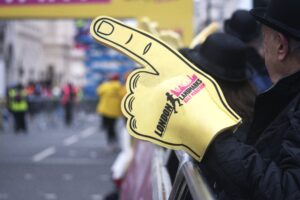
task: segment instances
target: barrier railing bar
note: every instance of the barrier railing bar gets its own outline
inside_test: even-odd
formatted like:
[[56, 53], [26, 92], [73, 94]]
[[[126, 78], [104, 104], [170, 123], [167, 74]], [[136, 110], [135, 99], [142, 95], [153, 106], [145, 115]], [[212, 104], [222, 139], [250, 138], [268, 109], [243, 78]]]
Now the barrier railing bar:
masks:
[[179, 170], [182, 170], [183, 173], [191, 194], [194, 200], [214, 200], [213, 193], [212, 193], [210, 188], [200, 170], [198, 166], [193, 162], [191, 157], [186, 153], [182, 151], [176, 151], [175, 153], [179, 160], [180, 164]]

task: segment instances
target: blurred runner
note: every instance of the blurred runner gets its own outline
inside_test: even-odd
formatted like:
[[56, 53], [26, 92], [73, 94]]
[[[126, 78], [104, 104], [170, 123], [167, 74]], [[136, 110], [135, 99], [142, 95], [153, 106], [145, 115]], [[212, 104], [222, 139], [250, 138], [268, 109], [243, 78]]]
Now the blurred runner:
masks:
[[[111, 168], [112, 179], [115, 186], [114, 190], [110, 192], [104, 196], [104, 200], [115, 200], [119, 199], [119, 197], [121, 190], [122, 185], [127, 173], [128, 169], [129, 166], [133, 156], [133, 139], [127, 131], [126, 128], [126, 121], [127, 119], [123, 116], [122, 116], [124, 124], [121, 129], [119, 135], [119, 140], [120, 150], [121, 150], [115, 160]], [[121, 99], [122, 98], [126, 95], [126, 87], [127, 86], [123, 85], [120, 90]], [[131, 72], [132, 71], [128, 71], [128, 72], [124, 74], [124, 81], [126, 82], [128, 77]]]
[[97, 94], [99, 97], [99, 102], [97, 108], [97, 113], [99, 113], [102, 117], [103, 126], [107, 134], [108, 147], [114, 149], [116, 146], [116, 133], [115, 128], [117, 119], [121, 116], [122, 116], [121, 109], [121, 102], [123, 95], [123, 87], [120, 82], [119, 79], [119, 75], [115, 74], [113, 74], [109, 76], [109, 81], [105, 82], [99, 86], [98, 86], [97, 90]]
[[8, 108], [9, 110], [12, 114], [14, 118], [14, 125], [15, 133], [17, 133], [20, 131], [24, 131], [22, 132], [27, 133], [27, 126], [25, 118], [26, 112], [27, 114], [28, 108], [27, 94], [26, 92], [23, 88], [22, 84], [18, 84], [17, 86], [10, 89], [9, 88], [8, 94], [8, 98], [7, 100], [8, 104]]
[[68, 83], [63, 87], [62, 92], [61, 102], [64, 108], [65, 112], [65, 124], [68, 126], [70, 126], [73, 120], [73, 110], [74, 104], [76, 100], [77, 92], [76, 88], [71, 84], [73, 83]]

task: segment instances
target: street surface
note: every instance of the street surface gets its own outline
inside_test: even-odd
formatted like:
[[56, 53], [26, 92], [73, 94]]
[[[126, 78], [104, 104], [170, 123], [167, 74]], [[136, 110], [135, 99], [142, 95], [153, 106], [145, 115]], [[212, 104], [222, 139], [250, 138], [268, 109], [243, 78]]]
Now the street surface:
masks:
[[30, 123], [28, 134], [15, 134], [12, 130], [11, 124], [6, 123], [5, 130], [0, 132], [0, 200], [101, 200], [108, 193], [113, 190], [113, 184], [111, 180], [110, 168], [118, 152], [110, 150], [106, 146], [106, 138], [103, 131], [100, 131], [99, 124], [99, 117], [92, 114], [79, 113], [76, 117], [75, 121], [71, 127], [66, 127], [63, 123], [62, 115], [54, 115], [40, 114], [28, 120]]

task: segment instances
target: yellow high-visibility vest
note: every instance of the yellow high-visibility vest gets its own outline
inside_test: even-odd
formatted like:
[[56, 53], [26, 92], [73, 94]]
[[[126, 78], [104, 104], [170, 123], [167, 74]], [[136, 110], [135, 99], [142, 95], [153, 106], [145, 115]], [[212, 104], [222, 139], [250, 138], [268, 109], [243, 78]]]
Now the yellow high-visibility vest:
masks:
[[[16, 112], [23, 112], [28, 110], [28, 104], [26, 100], [26, 96], [27, 96], [26, 92], [24, 90], [20, 91], [14, 90], [16, 89], [12, 89], [10, 90], [9, 91], [9, 106], [11, 110], [11, 111]], [[20, 100], [17, 100], [16, 97], [18, 96], [18, 92], [20, 92]]]

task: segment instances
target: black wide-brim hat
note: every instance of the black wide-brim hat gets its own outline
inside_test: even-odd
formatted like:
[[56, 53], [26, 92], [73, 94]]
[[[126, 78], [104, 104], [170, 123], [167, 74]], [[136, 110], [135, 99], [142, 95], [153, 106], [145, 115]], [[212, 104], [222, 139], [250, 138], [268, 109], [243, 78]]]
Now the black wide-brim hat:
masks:
[[253, 9], [249, 12], [256, 18], [256, 20], [269, 27], [295, 39], [300, 40], [300, 0], [272, 0], [267, 8], [259, 8]]
[[215, 33], [207, 38], [207, 39], [202, 45], [198, 45], [192, 49], [185, 48], [178, 51], [200, 69], [214, 77], [218, 78], [225, 81], [234, 82], [239, 82], [248, 80], [251, 76], [250, 67], [246, 60], [246, 46], [237, 38], [227, 34], [223, 33]]
[[245, 10], [236, 10], [229, 19], [225, 20], [224, 25], [224, 29], [226, 33], [233, 35], [245, 42], [249, 42], [259, 36], [261, 32], [260, 31], [260, 26], [252, 15], [250, 15], [249, 11]]

